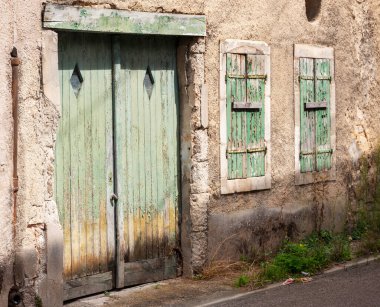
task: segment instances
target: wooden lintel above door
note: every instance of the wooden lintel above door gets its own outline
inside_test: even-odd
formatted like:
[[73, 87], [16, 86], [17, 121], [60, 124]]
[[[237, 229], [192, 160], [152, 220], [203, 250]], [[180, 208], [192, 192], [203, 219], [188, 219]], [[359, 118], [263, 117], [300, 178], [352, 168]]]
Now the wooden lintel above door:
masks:
[[53, 4], [49, 3], [45, 7], [42, 27], [59, 30], [89, 32], [115, 33], [134, 34], [157, 35], [192, 36], [206, 36], [206, 17], [202, 15], [171, 14], [163, 13], [133, 12], [124, 10], [92, 8]]

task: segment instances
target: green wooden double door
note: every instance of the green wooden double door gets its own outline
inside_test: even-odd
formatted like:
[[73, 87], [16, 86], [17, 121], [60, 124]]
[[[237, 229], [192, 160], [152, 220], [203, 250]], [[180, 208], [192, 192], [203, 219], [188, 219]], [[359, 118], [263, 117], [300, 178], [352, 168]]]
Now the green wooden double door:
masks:
[[174, 39], [162, 37], [122, 36], [76, 33], [60, 33], [59, 38], [59, 70], [61, 90], [61, 115], [56, 146], [56, 181], [55, 192], [60, 220], [64, 230], [64, 296], [65, 300], [111, 289], [175, 277], [177, 273], [179, 237], [179, 128], [178, 123], [179, 103], [177, 85], [176, 56], [176, 43]]

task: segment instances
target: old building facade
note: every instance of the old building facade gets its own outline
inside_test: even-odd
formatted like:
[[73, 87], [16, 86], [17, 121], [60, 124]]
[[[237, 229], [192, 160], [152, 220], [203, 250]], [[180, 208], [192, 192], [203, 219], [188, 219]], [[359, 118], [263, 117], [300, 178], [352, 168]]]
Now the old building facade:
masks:
[[270, 1], [194, 1], [164, 0], [159, 3], [150, 0], [58, 1], [0, 0], [0, 111], [0, 179], [1, 199], [0, 203], [2, 238], [0, 242], [0, 306], [7, 306], [9, 298], [30, 307], [41, 301], [44, 306], [60, 306], [64, 300], [103, 291], [181, 275], [189, 276], [200, 272], [205, 264], [216, 259], [232, 259], [246, 253], [268, 251], [277, 247], [285, 237], [299, 238], [316, 229], [343, 230], [356, 197], [355, 183], [360, 181], [360, 160], [376, 155], [380, 128], [379, 106], [380, 4], [373, 0]]

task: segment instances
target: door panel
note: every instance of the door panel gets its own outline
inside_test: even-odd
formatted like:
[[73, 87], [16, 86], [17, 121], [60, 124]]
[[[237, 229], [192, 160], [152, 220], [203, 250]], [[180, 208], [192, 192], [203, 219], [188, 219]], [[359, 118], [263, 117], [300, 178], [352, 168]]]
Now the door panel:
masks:
[[179, 113], [176, 66], [176, 44], [174, 39], [160, 37], [117, 36], [77, 33], [59, 33], [59, 66], [62, 112], [56, 144], [56, 199], [64, 232], [64, 296], [66, 300], [112, 289], [175, 277], [177, 273], [177, 252], [179, 245], [178, 218], [179, 210], [179, 136], [178, 117]]
[[124, 217], [118, 222], [118, 228], [123, 234], [120, 238], [123, 258], [120, 265], [124, 265], [124, 285], [132, 285], [176, 276], [176, 265], [175, 250], [178, 246], [178, 241], [179, 167], [178, 115], [179, 111], [177, 85], [175, 40], [166, 38], [150, 37], [130, 37], [126, 36], [119, 39], [119, 53], [120, 70], [117, 74], [119, 79], [116, 84], [115, 115], [116, 126], [115, 135], [116, 146], [117, 184], [119, 213]]
[[102, 35], [93, 35], [77, 33], [60, 33], [59, 38], [59, 68], [61, 91], [62, 118], [60, 122], [56, 148], [56, 198], [64, 231], [64, 263], [65, 299], [69, 299], [77, 296], [112, 289], [112, 272], [114, 261], [115, 240], [114, 225], [114, 210], [109, 200], [113, 189], [112, 122], [112, 63], [110, 38]]

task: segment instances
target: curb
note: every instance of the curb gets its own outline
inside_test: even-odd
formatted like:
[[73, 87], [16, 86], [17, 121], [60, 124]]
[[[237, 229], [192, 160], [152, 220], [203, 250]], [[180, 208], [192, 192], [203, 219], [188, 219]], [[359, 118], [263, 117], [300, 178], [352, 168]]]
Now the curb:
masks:
[[334, 267], [330, 269], [325, 270], [321, 275], [329, 274], [337, 272], [344, 270], [346, 270], [357, 267], [370, 264], [371, 263], [375, 261], [380, 260], [380, 255], [376, 255], [378, 256], [371, 256], [367, 258], [362, 258], [357, 260], [351, 261], [347, 263], [341, 264], [339, 264]]
[[[344, 264], [339, 264], [332, 268], [324, 271], [318, 276], [322, 277], [326, 275], [332, 274], [337, 272], [344, 271], [369, 264], [376, 261], [380, 261], [380, 255], [372, 256], [365, 258], [358, 259]], [[255, 290], [245, 293], [234, 295], [230, 297], [222, 298], [203, 304], [197, 306], [202, 307], [212, 306], [216, 304], [223, 303], [246, 297], [256, 293], [258, 293], [283, 286], [281, 281], [280, 283], [276, 283], [260, 289]]]

